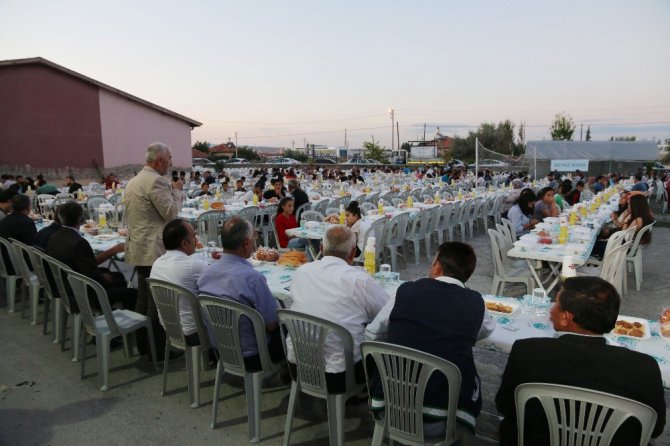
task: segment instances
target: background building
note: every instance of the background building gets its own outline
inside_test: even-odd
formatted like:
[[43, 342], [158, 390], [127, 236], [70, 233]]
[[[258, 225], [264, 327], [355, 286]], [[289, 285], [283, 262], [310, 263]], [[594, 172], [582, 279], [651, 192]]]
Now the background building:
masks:
[[172, 148], [173, 164], [179, 167], [191, 167], [191, 130], [201, 123], [92, 79], [42, 58], [0, 61], [0, 165], [29, 165], [35, 168], [54, 168], [61, 167], [106, 169], [131, 164], [143, 164], [146, 145], [156, 141], [164, 142]]

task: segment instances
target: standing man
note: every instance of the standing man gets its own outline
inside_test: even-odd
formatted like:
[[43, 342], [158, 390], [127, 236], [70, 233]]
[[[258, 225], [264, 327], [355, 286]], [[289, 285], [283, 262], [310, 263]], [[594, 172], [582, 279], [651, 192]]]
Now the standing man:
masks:
[[[151, 296], [146, 279], [151, 275], [151, 268], [155, 260], [165, 253], [162, 237], [163, 229], [168, 222], [176, 218], [182, 206], [184, 197], [182, 191], [183, 185], [180, 180], [169, 183], [164, 176], [169, 172], [171, 165], [171, 153], [167, 145], [157, 142], [149, 145], [146, 152], [146, 165], [137, 175], [129, 181], [125, 189], [125, 196], [128, 227], [128, 237], [126, 245], [126, 262], [136, 268], [138, 280], [138, 296], [135, 310], [151, 318], [156, 345], [162, 345], [165, 341], [165, 333], [158, 320], [158, 312]], [[148, 341], [142, 333], [138, 340], [138, 350], [142, 353], [148, 353]]]
[[[613, 329], [619, 313], [620, 298], [615, 288], [602, 278], [585, 276], [569, 278], [565, 281], [550, 312], [550, 318], [558, 338], [533, 338], [517, 340], [512, 347], [496, 398], [497, 410], [505, 416], [500, 425], [500, 445], [517, 445], [517, 429], [515, 391], [518, 385], [531, 382], [550, 383], [580, 387], [613, 394], [641, 402], [653, 408], [658, 416], [651, 435], [655, 438], [663, 432], [666, 411], [662, 378], [658, 364], [654, 357], [619, 346], [609, 345], [604, 335]], [[524, 427], [526, 445], [549, 445], [548, 426], [544, 412], [537, 400], [530, 400], [527, 405]], [[639, 423], [629, 418], [619, 429], [611, 445], [626, 445], [639, 444]]]

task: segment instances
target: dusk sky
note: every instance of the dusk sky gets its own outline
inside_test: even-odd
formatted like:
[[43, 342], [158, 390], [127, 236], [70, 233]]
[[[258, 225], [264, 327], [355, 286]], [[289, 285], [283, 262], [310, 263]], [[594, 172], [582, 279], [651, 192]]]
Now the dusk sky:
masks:
[[540, 1], [252, 1], [49, 1], [1, 0], [0, 5], [0, 60], [42, 57], [104, 83], [204, 123], [192, 133], [192, 141], [225, 142], [237, 132], [239, 145], [302, 147], [303, 143], [344, 145], [345, 131], [352, 149], [373, 138], [389, 148], [391, 141], [391, 119], [387, 109], [393, 108], [400, 127], [400, 141], [422, 138], [424, 123], [430, 137], [438, 125], [444, 134], [464, 136], [482, 122], [526, 122], [528, 140], [548, 138], [554, 114], [564, 111], [572, 116], [577, 126], [574, 139], [579, 139], [579, 125], [591, 126], [593, 140], [607, 140], [611, 136], [634, 135], [641, 139], [670, 139], [670, 0]]

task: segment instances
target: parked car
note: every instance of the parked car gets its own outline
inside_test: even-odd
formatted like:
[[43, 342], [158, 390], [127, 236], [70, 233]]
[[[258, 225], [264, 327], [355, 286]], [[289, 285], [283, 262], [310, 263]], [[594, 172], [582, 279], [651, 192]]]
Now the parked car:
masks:
[[313, 160], [315, 164], [337, 164], [336, 161], [333, 160], [328, 158], [316, 158]]
[[226, 165], [232, 165], [247, 164], [250, 162], [249, 161], [243, 158], [232, 158], [226, 162]]
[[489, 159], [484, 159], [479, 162], [478, 167], [480, 168], [484, 168], [503, 169], [508, 167], [508, 164], [499, 160]]
[[279, 164], [284, 165], [301, 164], [300, 162], [292, 158], [288, 158], [280, 157], [281, 158], [277, 158], [267, 161], [266, 164]]
[[447, 164], [450, 164], [452, 168], [457, 168], [464, 169], [466, 168], [466, 164], [462, 161], [458, 159], [453, 159]]
[[193, 170], [202, 172], [206, 170], [213, 170], [216, 164], [216, 163], [213, 162], [206, 158], [193, 158], [192, 162]]
[[[352, 158], [343, 163], [344, 164], [371, 164], [370, 161], [371, 160], [360, 158]], [[375, 161], [371, 162], [374, 163], [378, 163]]]

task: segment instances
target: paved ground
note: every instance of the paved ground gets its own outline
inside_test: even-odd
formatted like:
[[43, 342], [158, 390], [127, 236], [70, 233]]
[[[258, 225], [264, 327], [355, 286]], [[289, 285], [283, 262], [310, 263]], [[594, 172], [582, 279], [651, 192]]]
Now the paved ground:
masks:
[[[246, 408], [242, 381], [228, 378], [222, 390], [217, 428], [213, 431], [210, 426], [214, 371], [205, 371], [200, 408], [189, 409], [185, 387], [184, 362], [179, 360], [171, 364], [167, 396], [160, 397], [161, 379], [144, 357], [124, 358], [122, 348], [113, 352], [109, 391], [102, 393], [98, 389], [94, 352], [90, 348], [85, 380], [79, 380], [79, 364], [70, 362], [70, 351], [63, 352], [51, 342], [51, 336], [42, 336], [41, 327], [32, 326], [18, 314], [8, 314], [4, 308], [0, 311], [0, 445], [72, 445], [235, 444], [247, 444]], [[624, 297], [621, 313], [649, 318], [657, 317], [662, 307], [670, 305], [670, 298], [666, 248], [670, 245], [670, 228], [656, 228], [652, 245], [646, 248], [644, 255], [644, 281], [640, 292], [633, 290]], [[325, 404], [304, 397], [297, 412], [292, 437], [292, 444], [328, 444]], [[262, 420], [262, 444], [280, 444], [283, 435], [289, 388], [277, 387], [264, 393]], [[365, 405], [346, 407], [346, 444], [370, 444], [372, 428]], [[489, 293], [492, 273], [491, 253], [488, 238], [480, 234], [468, 241], [475, 246], [479, 259], [475, 274], [469, 283], [470, 288]], [[411, 255], [409, 267], [401, 273], [403, 279], [425, 276], [429, 266], [425, 256], [417, 267]], [[497, 387], [493, 379], [484, 386], [485, 410], [492, 411], [491, 401]], [[479, 422], [485, 432], [495, 431], [495, 418], [481, 416]], [[522, 288], [509, 286], [505, 295], [520, 295], [524, 293]], [[482, 373], [496, 365], [480, 360], [478, 367]], [[655, 444], [670, 444], [667, 427], [666, 436]]]

